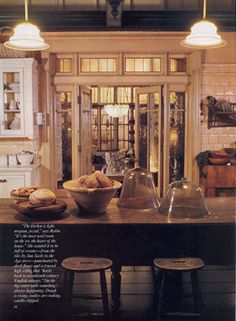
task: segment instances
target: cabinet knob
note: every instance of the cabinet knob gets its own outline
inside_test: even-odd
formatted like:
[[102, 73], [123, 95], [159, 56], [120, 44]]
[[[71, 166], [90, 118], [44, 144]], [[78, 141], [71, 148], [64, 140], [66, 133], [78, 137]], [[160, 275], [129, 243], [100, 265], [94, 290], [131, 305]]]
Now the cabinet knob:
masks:
[[7, 182], [7, 179], [0, 179], [0, 183], [3, 183]]

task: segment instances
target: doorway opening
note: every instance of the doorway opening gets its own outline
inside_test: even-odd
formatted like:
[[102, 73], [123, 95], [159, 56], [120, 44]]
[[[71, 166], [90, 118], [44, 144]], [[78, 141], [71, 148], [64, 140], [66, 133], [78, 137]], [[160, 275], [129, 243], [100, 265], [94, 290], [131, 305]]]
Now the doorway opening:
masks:
[[[160, 86], [104, 86], [92, 86], [86, 89], [74, 90], [56, 92], [56, 124], [55, 129], [56, 145], [55, 154], [56, 152], [57, 188], [60, 188], [65, 180], [75, 178], [88, 173], [92, 170], [100, 170], [121, 177], [129, 167], [133, 167], [136, 159], [140, 166], [149, 169], [154, 175], [154, 180], [160, 191], [159, 196], [168, 184], [183, 177], [185, 170], [185, 161], [186, 149], [185, 138], [186, 116], [186, 93], [185, 86], [164, 85]], [[115, 101], [121, 104], [129, 104], [128, 114], [116, 118], [110, 116], [106, 111], [104, 106]]]

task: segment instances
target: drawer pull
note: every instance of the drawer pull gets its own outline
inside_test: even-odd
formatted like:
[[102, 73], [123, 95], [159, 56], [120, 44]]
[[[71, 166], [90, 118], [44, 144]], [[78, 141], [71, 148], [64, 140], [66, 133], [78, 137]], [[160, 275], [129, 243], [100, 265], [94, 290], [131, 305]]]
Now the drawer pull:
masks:
[[7, 182], [7, 179], [0, 179], [0, 183], [3, 183]]

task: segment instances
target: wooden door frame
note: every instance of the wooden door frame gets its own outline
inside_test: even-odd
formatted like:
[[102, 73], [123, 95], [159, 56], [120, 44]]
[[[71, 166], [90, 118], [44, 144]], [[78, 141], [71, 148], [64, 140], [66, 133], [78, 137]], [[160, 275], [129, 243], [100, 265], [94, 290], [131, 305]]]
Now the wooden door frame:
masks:
[[[188, 107], [186, 120], [187, 124], [186, 132], [187, 130], [190, 137], [186, 141], [186, 146], [189, 146], [189, 141], [195, 137], [197, 142], [199, 142], [200, 131], [193, 133], [193, 129], [191, 126], [194, 116], [191, 116], [191, 112], [193, 111], [192, 100], [192, 94], [191, 92], [194, 85], [193, 82], [190, 87], [189, 76], [181, 76], [172, 78], [172, 76], [161, 76], [155, 79], [155, 82], [150, 82], [148, 81], [150, 80], [148, 76], [146, 76], [145, 81], [138, 79], [140, 79], [138, 75], [132, 77], [132, 81], [124, 76], [121, 79], [121, 76], [113, 77], [112, 82], [108, 84], [108, 79], [103, 78], [99, 79], [91, 75], [90, 77], [86, 76], [86, 80], [84, 82], [82, 77], [68, 76], [62, 77], [54, 76], [54, 81], [55, 85], [54, 88], [58, 86], [61, 88], [66, 88], [67, 86], [71, 86], [75, 92], [73, 96], [74, 98], [74, 104], [76, 101], [77, 94], [76, 89], [77, 85], [94, 86], [92, 85], [101, 86], [130, 86], [137, 87], [139, 86], [145, 88], [150, 87], [150, 83], [154, 85], [151, 87], [159, 86], [164, 84], [163, 88], [163, 92], [164, 106], [168, 106], [169, 102], [168, 94], [169, 90], [169, 86], [176, 86], [181, 85], [186, 87], [186, 103]], [[193, 173], [195, 172], [192, 152], [190, 147], [190, 149], [186, 151], [186, 166], [189, 179], [193, 180], [194, 176], [197, 177]], [[163, 190], [166, 190], [168, 186], [168, 174], [169, 162], [168, 157], [165, 157], [165, 161], [163, 165], [163, 180], [164, 184], [163, 186]], [[167, 126], [164, 130], [166, 134], [166, 139], [168, 139], [169, 135], [167, 128], [168, 120], [168, 112], [164, 112], [164, 126]], [[167, 156], [168, 150], [164, 148], [163, 153]], [[73, 143], [73, 150], [77, 149], [77, 145]], [[76, 120], [74, 125], [76, 129], [77, 120]], [[55, 180], [55, 176], [52, 175], [51, 178]], [[196, 92], [195, 96], [198, 96], [198, 92]], [[198, 112], [196, 109], [195, 116]], [[114, 78], [118, 78], [116, 82]], [[197, 183], [196, 179], [194, 183]], [[51, 163], [54, 164], [53, 160]], [[152, 81], [154, 79], [151, 77]]]

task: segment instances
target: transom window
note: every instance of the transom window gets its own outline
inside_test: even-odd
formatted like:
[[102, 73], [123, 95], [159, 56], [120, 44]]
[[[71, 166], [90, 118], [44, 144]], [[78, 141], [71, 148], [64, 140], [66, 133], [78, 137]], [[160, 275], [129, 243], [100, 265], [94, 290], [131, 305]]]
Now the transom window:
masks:
[[116, 73], [117, 71], [117, 59], [115, 58], [81, 58], [80, 61], [80, 72], [85, 73]]
[[57, 58], [56, 61], [56, 72], [59, 73], [72, 73], [72, 58]]
[[127, 73], [132, 72], [139, 73], [161, 72], [161, 58], [149, 57], [128, 57], [130, 58], [125, 58], [125, 72]]

